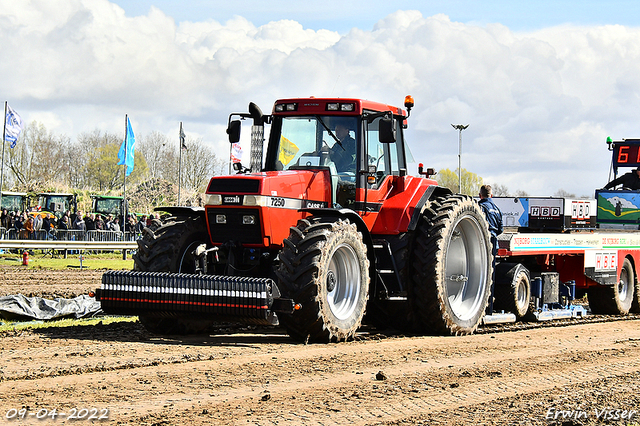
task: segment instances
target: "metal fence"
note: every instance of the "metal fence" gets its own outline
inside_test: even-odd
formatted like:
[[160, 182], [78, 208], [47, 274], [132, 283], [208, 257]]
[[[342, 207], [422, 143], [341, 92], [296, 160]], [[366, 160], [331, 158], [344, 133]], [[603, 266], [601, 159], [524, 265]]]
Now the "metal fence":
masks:
[[85, 241], [108, 242], [131, 241], [135, 241], [141, 238], [141, 234], [133, 232], [122, 232], [98, 230], [85, 231], [79, 230], [62, 230], [54, 229], [49, 232], [42, 230], [36, 231], [29, 233], [25, 230], [7, 229], [0, 226], [0, 239], [5, 240], [42, 240], [65, 241]]
[[7, 250], [20, 253], [24, 250], [34, 249], [39, 250], [44, 250], [52, 254], [57, 253], [62, 254], [66, 258], [68, 254], [81, 253], [87, 251], [97, 252], [122, 250], [123, 259], [126, 259], [128, 251], [134, 251], [137, 247], [136, 241], [141, 238], [141, 233], [93, 230], [89, 231], [73, 230], [62, 230], [54, 229], [49, 232], [42, 230], [29, 233], [24, 230], [8, 229], [0, 226], [0, 251]]

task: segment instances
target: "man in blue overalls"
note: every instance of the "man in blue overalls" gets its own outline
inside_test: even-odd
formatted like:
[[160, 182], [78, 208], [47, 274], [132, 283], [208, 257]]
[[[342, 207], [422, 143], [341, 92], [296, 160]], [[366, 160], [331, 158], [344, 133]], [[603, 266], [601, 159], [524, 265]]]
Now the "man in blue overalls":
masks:
[[484, 185], [480, 188], [479, 197], [480, 197], [479, 204], [485, 214], [488, 223], [491, 239], [493, 259], [492, 264], [492, 282], [491, 295], [487, 309], [487, 314], [492, 314], [493, 308], [496, 257], [498, 248], [497, 236], [503, 232], [503, 228], [502, 215], [500, 210], [491, 199], [492, 195], [491, 185]]
[[480, 196], [479, 204], [485, 214], [489, 226], [489, 230], [491, 234], [491, 242], [493, 247], [494, 263], [495, 265], [495, 256], [497, 253], [497, 236], [503, 232], [503, 228], [502, 215], [500, 210], [491, 199], [492, 195], [492, 190], [490, 185], [483, 185], [480, 189], [479, 197]]

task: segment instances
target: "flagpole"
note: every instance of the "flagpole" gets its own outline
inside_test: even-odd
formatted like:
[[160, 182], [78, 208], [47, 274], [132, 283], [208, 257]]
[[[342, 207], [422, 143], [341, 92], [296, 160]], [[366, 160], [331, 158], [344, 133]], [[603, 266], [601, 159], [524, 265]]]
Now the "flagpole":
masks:
[[123, 227], [126, 222], [127, 218], [125, 216], [127, 212], [126, 205], [127, 207], [126, 194], [126, 187], [127, 165], [126, 163], [127, 147], [128, 130], [127, 126], [128, 120], [128, 116], [129, 115], [125, 114], [125, 129], [124, 134], [125, 132], [124, 143], [124, 151], [123, 172], [124, 176], [123, 185]]
[[181, 169], [182, 151], [183, 147], [182, 136], [182, 122], [180, 122], [179, 139], [179, 169], [178, 190], [178, 194], [177, 205], [180, 206], [181, 196]]
[[3, 123], [3, 137], [2, 152], [2, 156], [0, 170], [0, 208], [2, 204], [2, 190], [3, 186], [4, 164], [5, 145], [6, 131], [6, 121], [7, 109], [8, 101], [5, 101], [4, 116]]

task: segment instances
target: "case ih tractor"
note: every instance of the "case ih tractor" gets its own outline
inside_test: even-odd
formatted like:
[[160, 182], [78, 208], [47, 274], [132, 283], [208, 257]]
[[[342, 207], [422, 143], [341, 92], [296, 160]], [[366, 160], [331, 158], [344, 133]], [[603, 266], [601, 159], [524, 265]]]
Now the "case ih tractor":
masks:
[[[405, 109], [358, 99], [334, 99], [308, 98], [277, 100], [271, 115], [264, 115], [253, 102], [248, 113], [231, 113], [227, 131], [231, 143], [239, 141], [242, 120], [251, 120], [251, 166], [236, 165], [236, 175], [212, 177], [206, 190], [205, 207], [162, 207], [172, 216], [145, 229], [137, 251], [134, 271], [112, 271], [105, 273], [97, 297], [106, 313], [137, 315], [148, 330], [164, 334], [196, 333], [208, 330], [215, 322], [232, 320], [258, 324], [281, 324], [296, 341], [338, 341], [352, 339], [367, 313], [367, 320], [379, 325], [409, 326], [428, 334], [465, 334], [474, 332], [486, 309], [491, 289], [492, 259], [487, 223], [477, 203], [467, 196], [452, 194], [448, 189], [440, 187], [420, 165], [418, 178], [407, 174], [407, 149], [403, 132], [414, 100], [407, 96]], [[264, 124], [270, 124], [270, 137], [263, 156]]]

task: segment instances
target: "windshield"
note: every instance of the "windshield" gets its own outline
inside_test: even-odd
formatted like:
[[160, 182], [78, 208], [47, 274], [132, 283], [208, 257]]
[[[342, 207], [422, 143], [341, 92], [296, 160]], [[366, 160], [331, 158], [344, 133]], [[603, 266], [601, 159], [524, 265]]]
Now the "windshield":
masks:
[[312, 116], [303, 117], [283, 117], [281, 124], [275, 159], [275, 170], [287, 170], [293, 167], [301, 167], [334, 166], [339, 171], [346, 171], [352, 168], [355, 170], [355, 163], [358, 117]]
[[18, 195], [2, 195], [2, 203], [1, 208], [10, 211], [23, 211], [23, 197]]
[[120, 209], [121, 201], [120, 199], [96, 199], [95, 207], [94, 209], [94, 213], [109, 214], [116, 215], [120, 213]]
[[49, 212], [53, 212], [56, 216], [60, 218], [66, 211], [70, 211], [71, 204], [70, 201], [70, 196], [66, 196], [62, 195], [59, 196], [55, 195], [40, 195], [39, 198], [38, 205], [44, 210]]

